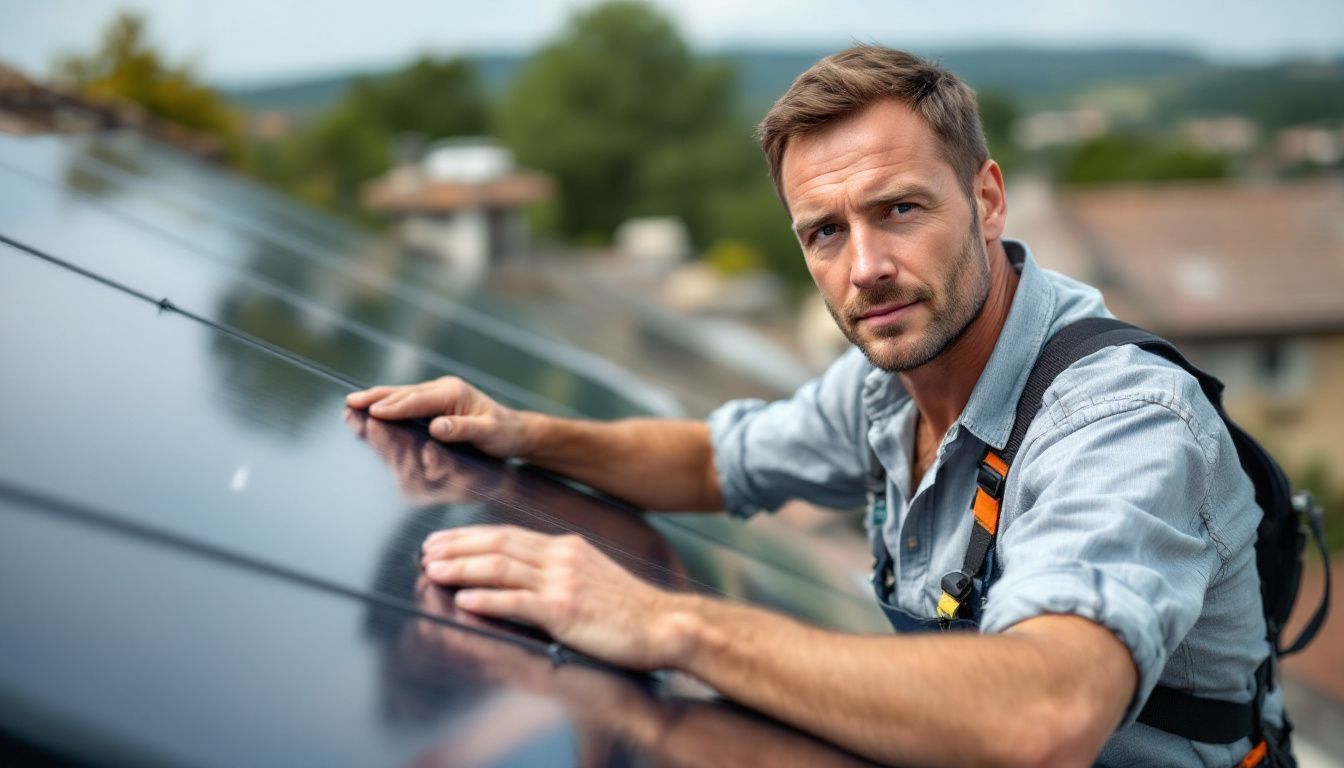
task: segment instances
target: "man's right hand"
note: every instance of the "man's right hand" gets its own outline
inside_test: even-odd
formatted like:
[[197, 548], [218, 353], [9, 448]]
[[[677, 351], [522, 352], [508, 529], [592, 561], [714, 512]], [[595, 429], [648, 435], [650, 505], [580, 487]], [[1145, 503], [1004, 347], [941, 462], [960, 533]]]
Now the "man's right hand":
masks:
[[385, 420], [430, 418], [430, 435], [441, 441], [470, 443], [483, 452], [498, 458], [521, 457], [528, 451], [524, 413], [503, 406], [457, 377], [446, 376], [441, 378], [413, 385], [381, 386], [349, 394], [345, 402], [351, 408], [366, 409], [373, 418]]
[[429, 434], [438, 441], [468, 443], [496, 458], [519, 458], [647, 509], [709, 512], [723, 507], [708, 426], [702, 421], [633, 418], [610, 422], [562, 418], [504, 407], [457, 377], [445, 377], [418, 384], [392, 387], [381, 386], [348, 395], [346, 404], [353, 409], [366, 409], [371, 417], [383, 420], [430, 418]]

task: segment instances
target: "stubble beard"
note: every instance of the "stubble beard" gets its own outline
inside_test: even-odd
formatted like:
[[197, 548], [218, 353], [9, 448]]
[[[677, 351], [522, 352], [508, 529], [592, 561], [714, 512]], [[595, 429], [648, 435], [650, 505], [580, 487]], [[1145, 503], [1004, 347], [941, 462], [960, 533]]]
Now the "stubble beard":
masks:
[[[945, 306], [934, 306], [938, 296], [930, 286], [923, 284], [909, 286], [892, 283], [881, 283], [875, 288], [858, 295], [839, 312], [828, 300], [824, 302], [839, 328], [849, 341], [860, 349], [874, 366], [892, 373], [910, 371], [929, 363], [960, 340], [980, 313], [988, 297], [990, 281], [987, 259], [977, 217], [955, 260], [948, 270], [940, 294]], [[861, 336], [859, 326], [862, 315], [876, 307], [891, 304], [906, 304], [921, 301], [932, 313], [930, 324], [921, 337], [904, 347], [881, 344], [883, 339], [894, 339], [912, 332], [899, 323], [874, 329], [870, 337]], [[958, 290], [959, 281], [973, 281], [961, 284], [962, 290]]]

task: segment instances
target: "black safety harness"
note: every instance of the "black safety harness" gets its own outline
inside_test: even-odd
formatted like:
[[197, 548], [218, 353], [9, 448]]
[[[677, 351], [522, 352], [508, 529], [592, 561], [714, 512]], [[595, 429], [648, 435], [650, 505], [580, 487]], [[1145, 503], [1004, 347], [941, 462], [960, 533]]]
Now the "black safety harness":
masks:
[[[1242, 465], [1255, 485], [1257, 502], [1264, 512], [1256, 545], [1270, 654], [1256, 671], [1256, 692], [1251, 702], [1234, 702], [1200, 697], [1161, 685], [1156, 686], [1138, 717], [1140, 723], [1198, 742], [1230, 744], [1250, 736], [1253, 746], [1238, 766], [1293, 765], [1288, 739], [1291, 727], [1285, 714], [1283, 729], [1275, 732], [1260, 718], [1264, 699], [1274, 685], [1276, 658], [1299, 651], [1314, 637], [1324, 620], [1330, 599], [1329, 557], [1325, 547], [1321, 511], [1306, 493], [1294, 497], [1283, 472], [1266, 451], [1228, 417], [1222, 405], [1222, 383], [1194, 366], [1169, 342], [1149, 332], [1111, 318], [1087, 318], [1063, 328], [1045, 345], [1031, 372], [1018, 403], [1011, 435], [1001, 451], [988, 450], [980, 465], [971, 509], [976, 519], [961, 570], [943, 576], [937, 611], [939, 624], [946, 628], [969, 615], [969, 607], [978, 604], [977, 583], [988, 584], [992, 574], [982, 573], [995, 542], [1005, 487], [1010, 469], [1029, 426], [1041, 408], [1043, 396], [1059, 373], [1088, 355], [1111, 346], [1132, 344], [1177, 364], [1197, 379], [1203, 392], [1228, 427]], [[1322, 601], [1297, 639], [1285, 648], [1278, 641], [1295, 598], [1301, 574], [1301, 553], [1308, 529], [1318, 541], [1325, 569], [1325, 589]]]

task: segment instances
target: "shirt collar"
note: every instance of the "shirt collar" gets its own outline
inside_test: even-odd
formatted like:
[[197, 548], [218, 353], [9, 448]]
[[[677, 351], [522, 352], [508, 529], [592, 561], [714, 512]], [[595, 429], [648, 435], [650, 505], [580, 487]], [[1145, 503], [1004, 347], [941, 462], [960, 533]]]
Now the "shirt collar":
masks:
[[1003, 448], [1012, 430], [1018, 402], [1032, 368], [1047, 338], [1054, 312], [1055, 289], [1036, 264], [1028, 247], [1021, 241], [1005, 239], [1003, 243], [1010, 262], [1019, 269], [1020, 277], [1011, 307], [993, 351], [958, 421], [983, 442], [998, 450]]
[[[1004, 239], [1003, 243], [1010, 262], [1021, 274], [1011, 307], [993, 351], [957, 423], [962, 425], [979, 439], [1000, 451], [1011, 433], [1017, 404], [1029, 374], [1045, 342], [1054, 314], [1055, 290], [1035, 262], [1028, 247], [1021, 241]], [[868, 418], [874, 421], [892, 414], [909, 398], [896, 375], [875, 368], [864, 378], [863, 401]]]

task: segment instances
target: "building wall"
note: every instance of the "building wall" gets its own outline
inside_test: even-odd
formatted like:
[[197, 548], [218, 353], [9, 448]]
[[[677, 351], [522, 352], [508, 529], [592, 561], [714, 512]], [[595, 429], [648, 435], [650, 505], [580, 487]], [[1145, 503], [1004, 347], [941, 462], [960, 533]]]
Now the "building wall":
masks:
[[400, 223], [398, 234], [401, 242], [410, 247], [428, 253], [441, 260], [463, 281], [476, 283], [483, 277], [489, 265], [491, 244], [489, 222], [486, 212], [478, 209], [465, 209], [447, 214], [417, 214], [404, 217]]
[[1230, 415], [1265, 444], [1291, 474], [1302, 473], [1312, 462], [1324, 462], [1335, 488], [1344, 487], [1344, 334], [1212, 343], [1183, 344], [1192, 360], [1227, 383], [1225, 401]]

